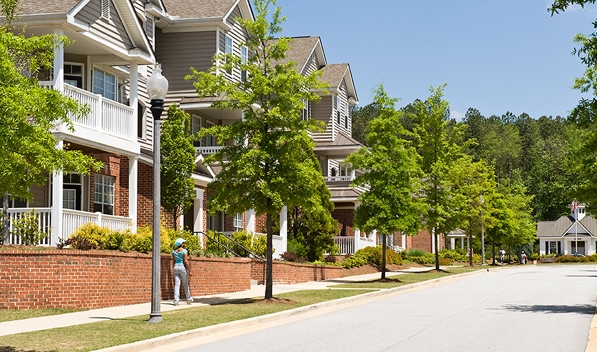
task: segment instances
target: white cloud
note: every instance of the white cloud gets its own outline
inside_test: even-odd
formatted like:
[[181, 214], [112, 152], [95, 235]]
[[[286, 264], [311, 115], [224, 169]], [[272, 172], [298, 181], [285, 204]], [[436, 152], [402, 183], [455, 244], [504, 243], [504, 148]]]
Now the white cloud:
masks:
[[465, 113], [462, 113], [456, 110], [451, 110], [450, 113], [450, 117], [455, 119], [459, 121], [463, 118], [465, 117]]

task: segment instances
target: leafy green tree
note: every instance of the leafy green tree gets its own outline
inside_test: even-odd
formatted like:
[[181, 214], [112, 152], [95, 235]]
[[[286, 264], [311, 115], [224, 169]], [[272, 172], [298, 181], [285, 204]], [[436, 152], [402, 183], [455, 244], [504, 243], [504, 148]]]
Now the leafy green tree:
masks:
[[333, 218], [331, 213], [334, 208], [334, 204], [331, 200], [331, 194], [325, 183], [321, 183], [318, 195], [320, 204], [314, 207], [307, 205], [299, 206], [295, 206], [290, 216], [290, 229], [289, 238], [294, 239], [300, 248], [297, 254], [302, 257], [306, 257], [311, 262], [323, 259], [323, 255], [327, 252], [331, 252], [335, 244], [333, 238], [338, 232], [338, 222]]
[[[296, 71], [294, 62], [279, 63], [289, 48], [291, 40], [284, 37], [274, 40], [274, 35], [280, 32], [283, 19], [279, 7], [274, 10], [268, 23], [269, 6], [276, 5], [275, 0], [258, 0], [254, 2], [256, 12], [255, 20], [237, 18], [248, 34], [248, 41], [244, 43], [252, 54], [247, 63], [241, 62], [240, 58], [228, 55], [216, 55], [214, 67], [208, 72], [199, 72], [191, 67], [192, 74], [186, 78], [195, 80], [194, 84], [199, 96], [226, 96], [211, 106], [220, 109], [241, 110], [244, 118], [229, 125], [217, 126], [200, 130], [198, 137], [213, 135], [222, 145], [222, 149], [206, 158], [206, 164], [219, 164], [222, 169], [210, 187], [215, 192], [209, 200], [209, 210], [236, 213], [255, 208], [257, 214], [266, 214], [267, 240], [267, 254], [265, 299], [272, 299], [272, 254], [273, 218], [284, 205], [290, 207], [307, 205], [311, 210], [323, 206], [318, 193], [324, 181], [314, 154], [314, 143], [308, 132], [321, 130], [322, 124], [315, 119], [301, 120], [304, 99], [316, 102], [320, 100], [315, 90], [325, 89], [327, 85], [321, 82], [318, 71], [305, 76]], [[225, 71], [240, 70], [248, 72], [245, 80], [233, 81], [226, 79]]]
[[380, 111], [380, 108], [375, 101], [363, 107], [352, 107], [351, 115], [352, 125], [352, 137], [367, 147], [369, 145], [366, 139], [367, 131], [367, 127], [370, 121], [379, 115]]
[[[463, 149], [466, 145], [462, 144], [464, 126], [454, 124], [449, 118], [449, 103], [443, 99], [443, 91], [445, 84], [435, 89], [431, 88], [431, 95], [425, 100], [415, 100], [405, 112], [413, 126], [413, 132], [415, 137], [412, 142], [420, 157], [419, 164], [423, 172], [422, 198], [426, 204], [427, 210], [424, 217], [424, 224], [434, 238], [434, 243], [439, 243], [438, 239], [439, 233], [447, 233], [457, 227], [458, 219], [452, 204], [452, 197], [450, 185], [450, 176], [452, 164], [463, 156]], [[435, 246], [436, 270], [439, 270], [439, 246]]]
[[359, 176], [352, 182], [353, 186], [369, 187], [368, 191], [361, 194], [358, 199], [361, 203], [355, 213], [355, 222], [357, 226], [367, 232], [376, 230], [383, 236], [382, 255], [382, 269], [381, 278], [385, 280], [386, 236], [398, 231], [415, 232], [420, 228], [421, 215], [424, 211], [423, 203], [418, 200], [417, 196], [420, 188], [421, 170], [418, 164], [418, 156], [415, 149], [399, 136], [406, 133], [400, 123], [399, 114], [394, 107], [396, 100], [389, 97], [381, 85], [376, 91], [374, 101], [379, 110], [379, 116], [369, 122], [367, 137], [370, 147], [363, 147], [356, 152], [348, 156], [346, 160], [354, 168], [364, 170], [364, 174]]
[[164, 208], [172, 217], [174, 228], [177, 229], [177, 220], [179, 216], [189, 209], [192, 204], [194, 197], [194, 182], [191, 177], [195, 166], [196, 151], [193, 145], [194, 137], [190, 132], [190, 116], [174, 104], [168, 108], [166, 120], [162, 122], [161, 135], [161, 203]]
[[[101, 163], [77, 150], [69, 150], [57, 148], [58, 139], [50, 132], [55, 125], [64, 124], [73, 132], [72, 118], [82, 118], [88, 113], [89, 108], [55, 90], [40, 86], [37, 79], [37, 74], [41, 69], [52, 69], [55, 47], [69, 44], [68, 38], [54, 35], [34, 36], [27, 37], [23, 34], [13, 34], [9, 24], [0, 28], [0, 115], [0, 160], [0, 194], [16, 198], [31, 199], [30, 186], [34, 184], [42, 185], [46, 183], [48, 174], [60, 170], [89, 174], [91, 169], [99, 170]], [[18, 8], [18, 2], [6, 0], [0, 1], [3, 14], [8, 14], [9, 18], [15, 15]], [[6, 223], [8, 218], [5, 213], [3, 218]], [[9, 229], [4, 223], [4, 232]]]

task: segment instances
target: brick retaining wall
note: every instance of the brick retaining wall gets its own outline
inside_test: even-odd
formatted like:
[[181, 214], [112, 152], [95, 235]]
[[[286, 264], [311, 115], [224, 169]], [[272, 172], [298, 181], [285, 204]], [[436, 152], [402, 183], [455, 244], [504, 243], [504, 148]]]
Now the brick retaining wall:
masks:
[[[98, 308], [147, 302], [151, 301], [151, 255], [138, 253], [125, 253], [114, 251], [36, 250], [0, 250], [0, 309], [65, 308]], [[250, 288], [251, 263], [249, 259], [191, 258], [191, 293], [196, 296], [246, 290]], [[162, 300], [173, 299], [172, 257], [164, 253], [161, 258], [161, 266]]]
[[[273, 265], [272, 269], [273, 275], [273, 284], [291, 284], [312, 281], [318, 281], [342, 277], [343, 269], [338, 266], [321, 266], [317, 265], [296, 263], [280, 261], [273, 261]], [[265, 281], [265, 262], [258, 260], [252, 260], [251, 271], [252, 278], [262, 285]]]

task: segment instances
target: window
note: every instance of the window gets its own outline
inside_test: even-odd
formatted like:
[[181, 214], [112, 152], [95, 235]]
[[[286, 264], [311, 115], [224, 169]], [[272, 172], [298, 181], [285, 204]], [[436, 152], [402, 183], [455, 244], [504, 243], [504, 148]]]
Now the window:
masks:
[[64, 64], [64, 83], [80, 88], [84, 87], [83, 86], [83, 65], [79, 64]]
[[308, 120], [310, 117], [310, 110], [309, 101], [305, 99], [302, 99], [303, 104], [303, 108], [301, 118], [303, 120]]
[[[196, 115], [192, 115], [191, 118], [191, 131], [192, 135], [197, 136], [197, 133], [200, 131], [201, 127], [201, 117]], [[196, 139], [193, 143], [195, 147], [201, 146], [201, 141], [200, 139]]]
[[[214, 146], [216, 145], [216, 141], [215, 137], [211, 136], [212, 135], [207, 135], [204, 140], [205, 144], [205, 146]], [[206, 121], [206, 128], [209, 128], [214, 126], [214, 124], [212, 122], [208, 121]]]
[[233, 221], [233, 225], [234, 231], [239, 231], [243, 230], [243, 224], [244, 226], [243, 219], [243, 214], [241, 213], [236, 213], [234, 216]]
[[110, 74], [100, 70], [94, 69], [93, 74], [93, 93], [100, 94], [104, 97], [116, 101], [117, 97], [116, 76]]
[[341, 112], [340, 114], [341, 108], [341, 100], [339, 96], [340, 95], [336, 95], [336, 100], [335, 104], [336, 110], [336, 121], [339, 126], [341, 123]]
[[[248, 61], [248, 49], [246, 46], [242, 46], [241, 49], [241, 63], [242, 65], [246, 65]], [[241, 79], [243, 82], [247, 80], [247, 71], [244, 69], [242, 69], [241, 72]]]
[[110, 0], [100, 0], [101, 4], [100, 7], [101, 14], [101, 18], [105, 19], [109, 19], [110, 17]]
[[114, 215], [114, 177], [99, 174], [95, 174], [94, 187], [94, 212], [100, 212], [104, 214], [110, 215]]
[[345, 104], [344, 107], [344, 112], [345, 124], [345, 128], [348, 129], [349, 127], [349, 111], [348, 104]]
[[[9, 198], [8, 203], [8, 208], [27, 208], [28, 204], [26, 200], [18, 198]], [[0, 197], [0, 208], [3, 207], [4, 201], [4, 196]]]
[[81, 206], [82, 192], [82, 186], [81, 175], [76, 173], [64, 173], [63, 176], [63, 208], [66, 209], [78, 210], [82, 210]]
[[137, 116], [138, 120], [137, 127], [137, 134], [138, 138], [144, 138], [145, 127], [146, 122], [145, 117], [146, 113], [146, 109], [145, 105], [139, 102], [138, 103], [138, 109]]
[[[226, 63], [227, 65], [230, 61], [228, 55], [232, 55], [233, 53], [233, 42], [231, 37], [227, 35], [225, 37], [225, 54], [227, 55], [226, 59]], [[233, 69], [229, 68], [225, 71], [229, 74], [231, 74]]]

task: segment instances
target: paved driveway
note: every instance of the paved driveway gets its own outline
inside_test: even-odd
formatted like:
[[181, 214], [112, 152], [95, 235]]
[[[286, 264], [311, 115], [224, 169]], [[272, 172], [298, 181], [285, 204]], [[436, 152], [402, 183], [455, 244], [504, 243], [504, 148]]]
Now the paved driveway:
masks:
[[457, 280], [328, 313], [270, 327], [190, 348], [184, 351], [342, 351], [544, 351], [585, 351], [590, 323], [594, 313], [597, 294], [597, 265], [553, 265], [526, 266], [487, 272]]

